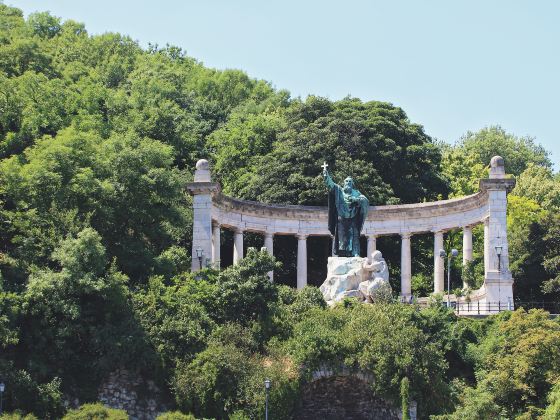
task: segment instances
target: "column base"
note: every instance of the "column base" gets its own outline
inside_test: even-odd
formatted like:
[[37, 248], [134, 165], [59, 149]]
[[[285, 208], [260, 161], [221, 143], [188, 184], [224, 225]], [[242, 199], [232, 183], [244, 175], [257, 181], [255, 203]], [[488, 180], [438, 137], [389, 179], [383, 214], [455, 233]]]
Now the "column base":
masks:
[[413, 295], [411, 294], [401, 294], [403, 293], [399, 294], [399, 298], [400, 302], [405, 303], [412, 303], [413, 301]]
[[511, 272], [507, 271], [503, 272], [499, 272], [496, 270], [486, 271], [485, 280], [486, 298], [486, 302], [511, 304], [513, 301], [513, 285], [514, 281], [512, 277]]

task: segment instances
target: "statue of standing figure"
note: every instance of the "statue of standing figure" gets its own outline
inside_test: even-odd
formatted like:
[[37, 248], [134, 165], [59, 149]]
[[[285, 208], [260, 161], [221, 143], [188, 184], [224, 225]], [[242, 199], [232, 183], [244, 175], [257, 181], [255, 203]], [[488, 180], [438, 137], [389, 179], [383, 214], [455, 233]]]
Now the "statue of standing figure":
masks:
[[334, 183], [327, 169], [327, 164], [322, 165], [324, 181], [329, 190], [328, 207], [328, 226], [329, 230], [334, 237], [333, 248], [333, 255], [343, 257], [360, 257], [360, 234], [367, 216], [369, 205], [368, 199], [354, 188], [354, 183], [351, 177], [346, 178], [342, 187]]
[[327, 276], [320, 289], [327, 304], [332, 305], [346, 298], [356, 298], [360, 301], [371, 303], [376, 302], [390, 302], [392, 298], [387, 264], [378, 250], [371, 255], [371, 262], [366, 258], [360, 258], [360, 236], [369, 208], [368, 199], [355, 188], [351, 177], [346, 178], [342, 187], [334, 183], [328, 171], [326, 162], [323, 166], [323, 175], [325, 183], [329, 190], [328, 201], [328, 229], [334, 237], [333, 246], [333, 256], [328, 257]]

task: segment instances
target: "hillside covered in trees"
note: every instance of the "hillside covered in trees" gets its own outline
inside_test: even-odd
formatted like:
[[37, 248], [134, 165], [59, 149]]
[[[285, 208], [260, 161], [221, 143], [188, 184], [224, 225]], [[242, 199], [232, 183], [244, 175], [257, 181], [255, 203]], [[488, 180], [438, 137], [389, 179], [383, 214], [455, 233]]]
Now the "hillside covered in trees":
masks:
[[[419, 124], [410, 121], [403, 110], [389, 103], [346, 98], [335, 102], [321, 97], [296, 98], [264, 81], [252, 79], [240, 70], [211, 70], [174, 46], [141, 48], [136, 41], [119, 34], [88, 35], [85, 25], [38, 12], [24, 19], [21, 10], [0, 4], [0, 378], [6, 383], [5, 408], [46, 418], [62, 418], [70, 400], [96, 401], [98, 385], [114, 370], [123, 366], [155, 380], [168, 395], [172, 406], [200, 417], [263, 417], [263, 378], [272, 377], [271, 406], [276, 418], [289, 418], [297, 411], [300, 388], [320, 363], [343, 364], [373, 372], [378, 381], [372, 391], [399, 406], [402, 378], [410, 382], [410, 397], [418, 402], [419, 416], [444, 415], [451, 419], [486, 418], [557, 418], [559, 410], [560, 324], [541, 311], [507, 313], [482, 321], [459, 319], [439, 306], [419, 311], [415, 307], [391, 303], [356, 307], [351, 301], [330, 311], [314, 286], [298, 292], [282, 284], [269, 284], [266, 274], [274, 266], [279, 283], [289, 284], [295, 258], [279, 246], [282, 266], [262, 252], [250, 251], [240, 265], [205, 271], [198, 279], [190, 275], [191, 201], [184, 188], [199, 157], [207, 157], [226, 195], [272, 203], [325, 205], [326, 195], [320, 174], [320, 163], [328, 161], [336, 179], [351, 174], [372, 204], [414, 203], [475, 193], [493, 155], [500, 154], [518, 183], [509, 198], [508, 233], [517, 301], [557, 303], [560, 289], [560, 178], [553, 170], [548, 152], [530, 138], [516, 136], [496, 125], [467, 134], [452, 145], [431, 138]], [[432, 286], [432, 245], [428, 237], [415, 241], [413, 292], [427, 296]], [[460, 287], [463, 275], [474, 290], [482, 283], [482, 231], [475, 231], [475, 262], [465, 273], [458, 264], [453, 269], [454, 287]], [[398, 247], [390, 241], [380, 244], [389, 263], [398, 259]], [[458, 232], [446, 236], [446, 247], [461, 248]], [[249, 245], [260, 246], [259, 238], [248, 238]], [[310, 261], [319, 260], [322, 254], [310, 252]], [[369, 327], [367, 336], [358, 334], [364, 324]], [[398, 279], [397, 268], [392, 268], [391, 279]]]

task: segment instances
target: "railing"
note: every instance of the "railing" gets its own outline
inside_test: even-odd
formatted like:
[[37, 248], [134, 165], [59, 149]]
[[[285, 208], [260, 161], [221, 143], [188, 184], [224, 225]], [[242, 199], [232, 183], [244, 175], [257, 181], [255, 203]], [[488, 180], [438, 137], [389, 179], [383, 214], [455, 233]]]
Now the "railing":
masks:
[[476, 301], [474, 302], [463, 302], [459, 303], [455, 302], [450, 302], [451, 306], [455, 311], [459, 315], [486, 315], [493, 314], [508, 310], [513, 310], [514, 306], [513, 302], [484, 302]]
[[519, 308], [524, 308], [525, 310], [536, 309], [542, 309], [552, 314], [560, 314], [560, 302], [542, 302], [537, 301], [529, 302], [482, 302], [477, 301], [473, 302], [460, 302], [462, 303], [451, 302], [451, 306], [458, 315], [484, 315], [495, 314], [503, 311], [512, 310]]

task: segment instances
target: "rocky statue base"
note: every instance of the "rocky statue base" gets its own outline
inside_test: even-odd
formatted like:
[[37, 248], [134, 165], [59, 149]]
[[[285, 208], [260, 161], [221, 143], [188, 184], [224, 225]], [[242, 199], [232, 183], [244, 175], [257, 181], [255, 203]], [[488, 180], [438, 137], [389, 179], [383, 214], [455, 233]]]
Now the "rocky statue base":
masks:
[[360, 301], [369, 303], [390, 300], [391, 298], [391, 288], [388, 281], [388, 273], [387, 266], [379, 251], [375, 251], [372, 255], [371, 263], [368, 258], [356, 257], [329, 257], [328, 262], [328, 270], [327, 277], [320, 289], [327, 304], [331, 305], [348, 297], [356, 298]]

